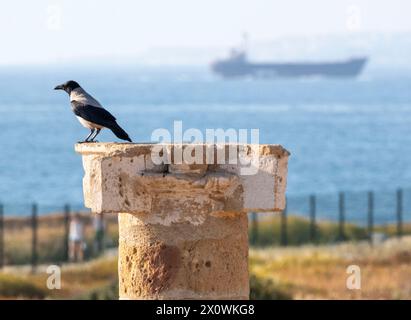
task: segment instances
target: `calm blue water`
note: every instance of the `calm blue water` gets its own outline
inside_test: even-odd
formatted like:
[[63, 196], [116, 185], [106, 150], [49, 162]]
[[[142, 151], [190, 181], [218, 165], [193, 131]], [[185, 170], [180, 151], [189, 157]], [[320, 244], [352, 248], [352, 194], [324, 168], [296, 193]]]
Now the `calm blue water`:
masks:
[[[15, 207], [35, 201], [50, 207], [66, 202], [82, 204], [82, 170], [81, 157], [73, 152], [73, 144], [88, 134], [71, 113], [67, 96], [62, 92], [52, 91], [53, 86], [69, 79], [77, 80], [118, 118], [119, 122], [135, 141], [149, 141], [152, 130], [162, 127], [171, 129], [174, 120], [182, 120], [184, 129], [194, 127], [203, 130], [207, 128], [260, 128], [260, 143], [280, 143], [292, 153], [289, 164], [288, 195], [295, 198], [311, 193], [332, 195], [340, 190], [361, 191], [370, 189], [391, 191], [398, 187], [411, 187], [411, 76], [404, 75], [366, 74], [360, 80], [259, 80], [223, 81], [200, 69], [161, 69], [103, 70], [91, 69], [86, 71], [10, 68], [0, 70], [0, 145], [2, 153], [0, 157], [0, 201]], [[99, 141], [114, 141], [115, 137], [109, 132], [103, 132], [99, 137]]]

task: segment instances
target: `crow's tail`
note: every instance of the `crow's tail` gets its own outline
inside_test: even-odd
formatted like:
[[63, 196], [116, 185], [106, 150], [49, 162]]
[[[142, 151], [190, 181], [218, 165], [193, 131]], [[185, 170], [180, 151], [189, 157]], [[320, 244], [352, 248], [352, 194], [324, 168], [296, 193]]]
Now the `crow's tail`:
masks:
[[127, 133], [116, 123], [114, 123], [110, 128], [115, 135], [119, 138], [123, 140], [128, 140], [126, 141], [132, 142], [132, 141]]

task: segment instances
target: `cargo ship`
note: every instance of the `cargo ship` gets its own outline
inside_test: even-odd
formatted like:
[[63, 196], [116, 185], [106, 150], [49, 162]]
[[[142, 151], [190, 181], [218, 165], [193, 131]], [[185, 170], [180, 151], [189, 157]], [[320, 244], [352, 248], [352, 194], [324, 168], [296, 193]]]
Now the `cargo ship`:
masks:
[[225, 78], [253, 77], [262, 78], [274, 78], [279, 77], [283, 78], [304, 77], [322, 77], [345, 78], [352, 78], [358, 76], [363, 69], [368, 59], [367, 57], [363, 57], [351, 58], [344, 61], [316, 62], [296, 62], [274, 63], [253, 63], [248, 61], [246, 52], [241, 50], [232, 50], [231, 54], [228, 58], [216, 61], [212, 63], [211, 67], [214, 72]]

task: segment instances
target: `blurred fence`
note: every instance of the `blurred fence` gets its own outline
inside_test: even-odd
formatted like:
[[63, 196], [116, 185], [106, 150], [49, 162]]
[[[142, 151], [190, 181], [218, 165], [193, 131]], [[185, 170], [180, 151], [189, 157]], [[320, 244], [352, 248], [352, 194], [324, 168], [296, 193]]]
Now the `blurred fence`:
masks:
[[[57, 264], [69, 261], [70, 235], [70, 224], [74, 215], [83, 228], [82, 251], [86, 260], [100, 255], [106, 248], [117, 247], [118, 243], [117, 215], [94, 215], [79, 206], [74, 209], [67, 204], [60, 206], [40, 206], [36, 204], [26, 205], [17, 205], [9, 206], [0, 204], [0, 268], [7, 265], [31, 265], [34, 272], [38, 264], [52, 263]], [[104, 228], [96, 229], [96, 221]]]
[[411, 234], [411, 189], [399, 189], [394, 191], [369, 192], [342, 192], [335, 194], [330, 194], [287, 197], [287, 208], [280, 214], [253, 213], [249, 214], [250, 228], [250, 244], [255, 245], [298, 245], [306, 243], [326, 243], [350, 240], [368, 240], [371, 244], [375, 241], [379, 241], [391, 236], [396, 236], [400, 237], [405, 234]]
[[[249, 213], [249, 243], [254, 246], [277, 245], [298, 245], [308, 243], [318, 244], [350, 240], [367, 240], [371, 243], [376, 239], [392, 236], [400, 237], [405, 234], [411, 234], [411, 189], [400, 189], [389, 192], [343, 192], [336, 194], [293, 196], [287, 197], [287, 208], [281, 214]], [[118, 246], [118, 228], [116, 215], [95, 216], [80, 205], [47, 206], [34, 204], [28, 205], [9, 205], [0, 203], [0, 268], [6, 265], [31, 265], [34, 272], [38, 264], [50, 263], [57, 264], [69, 261], [69, 241], [70, 223], [73, 216], [79, 217], [84, 227], [84, 249], [85, 259], [96, 257], [106, 248]], [[95, 226], [96, 219], [103, 219], [104, 229], [103, 237], [98, 235]]]

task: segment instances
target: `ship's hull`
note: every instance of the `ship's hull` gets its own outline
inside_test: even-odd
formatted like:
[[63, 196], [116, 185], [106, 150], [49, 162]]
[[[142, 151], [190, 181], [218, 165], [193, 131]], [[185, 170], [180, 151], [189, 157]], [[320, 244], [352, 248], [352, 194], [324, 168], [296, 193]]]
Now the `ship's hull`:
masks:
[[328, 77], [355, 77], [359, 75], [367, 62], [367, 58], [359, 58], [341, 62], [317, 63], [275, 63], [271, 64], [267, 63], [250, 63], [246, 61], [236, 61], [224, 60], [215, 62], [212, 66], [213, 71], [224, 77], [229, 78], [252, 76], [253, 77], [313, 77], [317, 76]]

